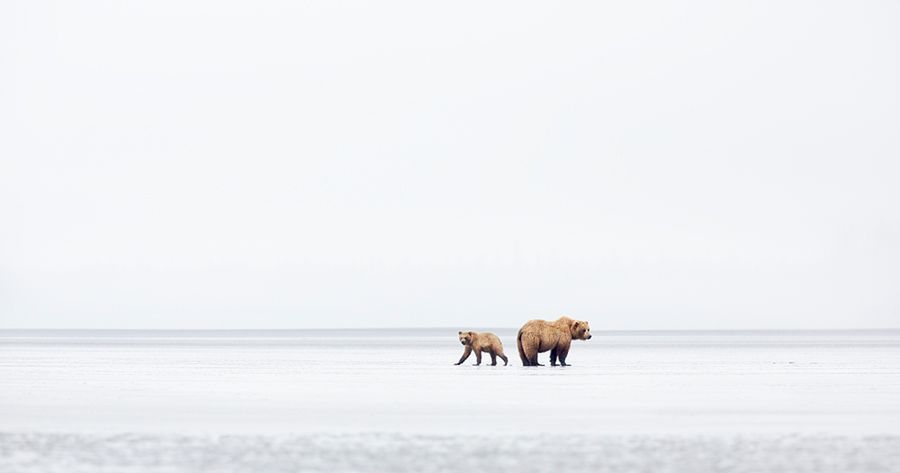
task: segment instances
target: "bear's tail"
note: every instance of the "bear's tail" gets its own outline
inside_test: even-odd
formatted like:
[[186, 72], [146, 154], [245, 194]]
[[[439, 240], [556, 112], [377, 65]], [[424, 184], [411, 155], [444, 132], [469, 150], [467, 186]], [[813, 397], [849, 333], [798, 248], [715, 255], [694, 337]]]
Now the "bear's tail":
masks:
[[524, 366], [529, 366], [529, 362], [526, 357], [524, 351], [522, 343], [522, 331], [520, 328], [517, 335], [517, 347], [520, 358]]

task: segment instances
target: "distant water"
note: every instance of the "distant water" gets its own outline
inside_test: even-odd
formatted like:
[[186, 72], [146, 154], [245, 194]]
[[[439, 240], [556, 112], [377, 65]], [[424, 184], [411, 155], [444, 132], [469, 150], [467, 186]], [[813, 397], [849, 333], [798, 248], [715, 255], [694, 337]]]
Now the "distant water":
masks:
[[591, 341], [574, 343], [567, 367], [522, 367], [515, 350], [514, 329], [497, 329], [512, 366], [472, 366], [474, 356], [463, 366], [452, 366], [462, 352], [454, 329], [262, 331], [0, 331], [0, 472], [91, 471], [469, 471], [475, 468], [529, 471], [900, 471], [900, 331], [597, 332]]

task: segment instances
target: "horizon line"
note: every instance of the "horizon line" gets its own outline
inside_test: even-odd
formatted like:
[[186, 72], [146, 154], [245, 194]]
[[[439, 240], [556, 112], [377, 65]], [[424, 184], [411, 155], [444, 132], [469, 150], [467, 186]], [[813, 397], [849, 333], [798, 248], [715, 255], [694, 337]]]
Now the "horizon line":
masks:
[[[376, 327], [367, 326], [363, 327], [320, 327], [298, 328], [71, 328], [0, 328], [0, 332], [19, 331], [218, 331], [222, 332], [235, 331], [318, 331], [358, 330], [369, 331], [406, 330], [459, 330], [459, 326], [404, 326]], [[900, 327], [868, 327], [864, 328], [653, 328], [631, 329], [622, 328], [608, 329], [593, 328], [594, 332], [721, 332], [725, 331], [744, 332], [810, 331], [898, 331]], [[519, 327], [509, 326], [474, 326], [469, 328], [486, 329], [515, 330]]]

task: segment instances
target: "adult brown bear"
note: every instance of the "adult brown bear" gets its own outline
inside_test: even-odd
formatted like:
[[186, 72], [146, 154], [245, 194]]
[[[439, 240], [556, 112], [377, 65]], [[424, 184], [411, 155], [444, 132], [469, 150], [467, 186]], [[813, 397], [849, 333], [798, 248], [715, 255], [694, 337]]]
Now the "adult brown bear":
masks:
[[566, 317], [561, 317], [555, 321], [531, 320], [525, 323], [519, 331], [517, 337], [517, 345], [519, 354], [524, 366], [544, 366], [538, 363], [538, 353], [550, 351], [551, 366], [557, 366], [557, 357], [562, 366], [567, 366], [566, 359], [572, 340], [587, 340], [591, 338], [589, 323], [585, 321], [579, 321]]

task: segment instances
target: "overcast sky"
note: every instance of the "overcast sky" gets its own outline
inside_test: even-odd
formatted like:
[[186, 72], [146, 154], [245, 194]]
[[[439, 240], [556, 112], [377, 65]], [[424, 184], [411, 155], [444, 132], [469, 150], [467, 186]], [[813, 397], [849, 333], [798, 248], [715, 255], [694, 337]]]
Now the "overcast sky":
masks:
[[10, 1], [0, 2], [0, 328], [280, 328], [431, 326], [519, 326], [525, 319], [569, 314], [602, 329], [849, 328], [900, 327], [900, 3], [892, 1], [489, 2], [199, 1]]

